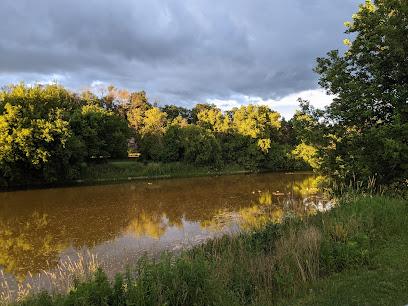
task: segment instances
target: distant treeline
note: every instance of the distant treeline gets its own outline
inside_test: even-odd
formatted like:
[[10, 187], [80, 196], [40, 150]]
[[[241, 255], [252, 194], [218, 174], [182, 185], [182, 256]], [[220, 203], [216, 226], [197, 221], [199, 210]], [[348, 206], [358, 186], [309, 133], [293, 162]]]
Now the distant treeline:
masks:
[[160, 161], [165, 162], [180, 161], [200, 166], [210, 166], [214, 168], [221, 168], [226, 164], [235, 164], [247, 168], [295, 169], [314, 166], [314, 148], [305, 145], [297, 135], [297, 115], [289, 121], [282, 119], [279, 114], [265, 106], [249, 105], [223, 112], [213, 104], [198, 104], [191, 110], [173, 105], [158, 106], [156, 101], [152, 106], [144, 91], [131, 93], [126, 90], [118, 90], [112, 85], [108, 87], [87, 88], [78, 93], [66, 89], [58, 84], [28, 86], [22, 84], [5, 86], [0, 94], [0, 164], [1, 184], [28, 184], [34, 182], [59, 182], [79, 178], [86, 169], [88, 163], [103, 158], [126, 158], [128, 153], [128, 140], [134, 136], [141, 154], [140, 159], [146, 161]]
[[127, 140], [135, 136], [143, 160], [170, 162], [181, 161], [200, 166], [221, 167], [226, 164], [234, 164], [248, 168], [295, 169], [308, 165], [341, 182], [376, 180], [382, 184], [408, 188], [408, 39], [408, 1], [375, 1], [359, 5], [359, 12], [353, 16], [353, 22], [346, 22], [347, 32], [354, 40], [344, 40], [349, 49], [342, 55], [336, 50], [328, 52], [326, 57], [317, 58], [317, 67], [313, 70], [320, 74], [319, 84], [329, 93], [337, 96], [325, 110], [316, 110], [306, 101], [299, 100], [301, 109], [288, 121], [281, 119], [279, 114], [265, 106], [249, 105], [223, 112], [214, 105], [198, 104], [191, 110], [173, 105], [158, 106], [149, 102], [144, 91], [131, 93], [126, 90], [119, 90], [112, 85], [108, 87], [87, 88], [78, 93], [70, 91], [57, 84], [27, 86], [23, 84], [4, 87], [0, 95], [0, 184], [28, 183], [33, 181], [52, 182], [78, 178], [91, 159], [100, 157], [121, 158], [127, 156]]

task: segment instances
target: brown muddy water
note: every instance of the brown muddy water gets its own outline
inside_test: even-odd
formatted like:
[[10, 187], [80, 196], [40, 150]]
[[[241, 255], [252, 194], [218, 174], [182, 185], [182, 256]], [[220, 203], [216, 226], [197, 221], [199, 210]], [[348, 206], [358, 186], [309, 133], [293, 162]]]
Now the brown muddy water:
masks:
[[285, 216], [304, 215], [310, 210], [324, 209], [323, 201], [316, 193], [315, 183], [317, 176], [309, 172], [297, 172], [293, 173], [274, 173], [213, 177], [187, 178], [149, 181], [135, 181], [122, 184], [23, 191], [0, 193], [0, 293], [6, 296], [14, 292], [23, 292], [31, 288], [50, 287], [53, 280], [76, 269], [82, 256], [95, 256], [108, 275], [112, 276], [118, 272], [123, 272], [126, 263], [132, 263], [145, 253], [154, 256], [166, 250], [176, 251], [225, 233], [248, 229], [261, 226], [268, 218], [278, 222]]

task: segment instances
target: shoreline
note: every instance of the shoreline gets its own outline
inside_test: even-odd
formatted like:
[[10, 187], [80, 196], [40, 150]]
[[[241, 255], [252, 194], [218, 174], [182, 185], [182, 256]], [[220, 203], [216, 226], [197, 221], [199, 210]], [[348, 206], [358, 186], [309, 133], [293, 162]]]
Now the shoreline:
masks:
[[[99, 185], [107, 185], [124, 183], [129, 181], [152, 180], [195, 177], [210, 177], [234, 175], [254, 174], [259, 173], [277, 173], [284, 172], [293, 173], [291, 172], [314, 171], [310, 169], [269, 169], [265, 168], [255, 169], [243, 169], [243, 167], [234, 165], [225, 165], [225, 170], [212, 169], [208, 167], [199, 167], [178, 162], [174, 163], [155, 163], [153, 162], [145, 164], [140, 162], [131, 161], [125, 160], [114, 161], [101, 164], [92, 164], [88, 166], [91, 173], [86, 174], [81, 178], [75, 180], [52, 183], [34, 182], [28, 184], [20, 185], [0, 186], [0, 193], [18, 191], [55, 188], [76, 187]], [[113, 165], [121, 163], [128, 164], [142, 168], [133, 171], [129, 171], [125, 168], [121, 169], [126, 175], [119, 174], [117, 169], [109, 169]], [[102, 167], [103, 173], [98, 173], [98, 168]], [[155, 169], [151, 170], [149, 168], [152, 164]], [[157, 174], [157, 172], [165, 172], [162, 174]], [[152, 170], [151, 174], [145, 173]], [[162, 166], [165, 170], [161, 171]], [[91, 172], [96, 171], [96, 173]]]

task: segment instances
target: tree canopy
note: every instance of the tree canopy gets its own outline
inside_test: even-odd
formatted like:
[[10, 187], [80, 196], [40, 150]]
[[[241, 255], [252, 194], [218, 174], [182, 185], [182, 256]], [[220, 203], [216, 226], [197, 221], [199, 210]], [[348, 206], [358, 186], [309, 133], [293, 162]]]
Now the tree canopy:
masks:
[[[191, 110], [173, 105], [167, 105], [161, 108], [153, 107], [149, 102], [145, 92], [130, 92], [112, 85], [108, 87], [84, 87], [81, 92], [72, 92], [57, 84], [28, 86], [23, 83], [6, 87], [0, 94], [0, 172], [2, 180], [0, 184], [5, 185], [60, 182], [79, 178], [90, 162], [111, 158], [125, 158], [128, 152], [127, 143], [132, 135], [136, 141], [143, 161], [181, 161], [201, 166], [221, 167], [225, 164], [237, 164], [247, 168], [270, 167], [274, 169], [292, 169], [306, 166], [304, 155], [294, 154], [297, 141], [292, 135], [290, 145], [282, 140], [280, 115], [265, 106], [253, 105], [243, 106], [239, 109], [223, 112], [213, 104], [198, 104]], [[294, 131], [292, 121], [285, 122], [286, 135], [289, 131]]]
[[23, 182], [40, 180], [50, 182], [55, 181], [65, 176], [74, 177], [77, 171], [77, 163], [73, 160], [81, 160], [77, 150], [83, 145], [72, 138], [73, 134], [70, 128], [67, 114], [74, 106], [69, 95], [61, 86], [55, 85], [42, 86], [38, 84], [32, 87], [28, 87], [23, 84], [12, 86], [10, 92], [2, 91], [0, 102], [0, 170], [3, 180], [14, 182]]
[[22, 83], [18, 85], [13, 85], [7, 90], [3, 90], [0, 95], [0, 175], [2, 180], [0, 184], [24, 184], [40, 182], [50, 183], [58, 181], [71, 180], [79, 177], [83, 163], [94, 157], [125, 157], [127, 152], [127, 139], [129, 135], [128, 124], [122, 120], [120, 116], [99, 106], [98, 99], [90, 94], [76, 96], [58, 84], [44, 85], [36, 84], [30, 87]]
[[324, 114], [326, 126], [330, 128], [320, 137], [326, 141], [318, 143], [323, 161], [322, 168], [328, 173], [344, 178], [377, 176], [383, 182], [387, 183], [394, 180], [401, 181], [407, 177], [408, 165], [408, 2], [404, 0], [376, 0], [367, 2], [359, 6], [359, 10], [353, 17], [353, 22], [346, 22], [346, 33], [352, 34], [353, 40], [344, 40], [349, 49], [341, 56], [338, 50], [330, 51], [326, 57], [317, 59], [318, 64], [315, 71], [321, 75], [319, 83], [329, 93], [337, 96]]

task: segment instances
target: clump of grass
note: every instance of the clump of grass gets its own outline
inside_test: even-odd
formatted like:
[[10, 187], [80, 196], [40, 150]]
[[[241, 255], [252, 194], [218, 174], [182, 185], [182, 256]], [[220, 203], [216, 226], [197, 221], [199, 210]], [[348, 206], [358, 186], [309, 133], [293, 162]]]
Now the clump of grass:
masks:
[[291, 228], [288, 234], [284, 236], [277, 242], [276, 247], [277, 253], [276, 258], [278, 267], [287, 274], [293, 273], [297, 279], [301, 279], [303, 281], [314, 280], [319, 277], [320, 265], [320, 249], [322, 237], [321, 231], [313, 225], [310, 225], [305, 227], [296, 229], [297, 228]]
[[45, 271], [36, 277], [39, 279], [34, 283], [34, 277], [30, 273], [25, 286], [17, 283], [17, 288], [10, 288], [10, 287], [4, 277], [3, 270], [1, 273], [2, 281], [0, 284], [3, 289], [3, 291], [0, 297], [0, 305], [9, 303], [13, 301], [23, 301], [27, 299], [31, 301], [30, 296], [38, 296], [41, 301], [47, 294], [47, 292], [51, 292], [55, 295], [68, 293], [74, 289], [76, 283], [86, 282], [91, 279], [100, 266], [95, 255], [88, 251], [84, 252], [78, 252], [73, 260], [68, 255], [65, 261], [58, 265], [57, 268], [49, 272]]
[[77, 253], [75, 261], [68, 256], [66, 261], [57, 266], [56, 272], [46, 273], [52, 280], [51, 287], [53, 291], [64, 293], [68, 292], [72, 289], [75, 282], [82, 282], [90, 279], [99, 268], [99, 264], [96, 255], [92, 253], [88, 251], [87, 252]]

